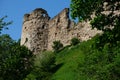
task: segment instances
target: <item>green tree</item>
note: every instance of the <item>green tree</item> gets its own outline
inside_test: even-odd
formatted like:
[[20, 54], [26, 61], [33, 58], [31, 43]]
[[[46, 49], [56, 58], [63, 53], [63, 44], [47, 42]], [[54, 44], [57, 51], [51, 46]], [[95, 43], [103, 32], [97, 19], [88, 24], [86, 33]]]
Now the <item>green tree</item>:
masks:
[[[120, 40], [120, 26], [119, 28], [120, 24], [120, 15], [114, 14], [115, 9], [116, 10], [120, 10], [119, 9], [120, 4], [118, 4], [119, 2], [119, 0], [108, 0], [110, 1], [106, 0], [71, 0], [71, 15], [73, 19], [79, 18], [80, 22], [82, 20], [90, 19], [91, 21], [92, 29], [93, 28], [98, 28], [96, 29], [101, 30], [105, 33], [101, 36], [100, 36], [96, 43], [97, 43], [97, 46], [99, 46], [103, 47], [105, 43], [109, 43], [111, 47], [112, 46], [113, 46], [117, 44]], [[106, 2], [108, 7], [109, 7], [108, 11], [112, 11], [108, 13], [110, 14], [105, 14], [101, 12], [105, 11], [106, 7], [104, 8], [103, 9], [103, 4], [104, 6]], [[92, 13], [94, 12], [96, 17], [95, 17], [91, 20], [90, 15], [94, 14]]]
[[98, 12], [98, 10], [101, 6], [101, 2], [103, 2], [103, 0], [71, 0], [71, 6], [70, 4], [71, 12], [71, 17], [74, 19], [78, 18], [80, 20], [78, 21], [84, 20], [90, 18], [91, 14], [95, 11], [96, 12]]
[[26, 80], [50, 80], [51, 77], [54, 71], [54, 67], [56, 66], [55, 63], [55, 57], [54, 53], [45, 51], [45, 52], [40, 53], [35, 56], [34, 60], [34, 64], [33, 71], [30, 71], [32, 72], [28, 75], [27, 76], [25, 79]]
[[[71, 15], [73, 19], [79, 18], [80, 22], [81, 20], [85, 20], [87, 19], [91, 20], [90, 24], [92, 25], [92, 28], [96, 28], [103, 31], [103, 34], [95, 39], [95, 43], [94, 43], [92, 48], [91, 49], [87, 54], [86, 52], [85, 61], [85, 63], [84, 61], [83, 66], [80, 70], [85, 76], [86, 74], [88, 78], [92, 80], [116, 80], [120, 79], [120, 72], [119, 74], [120, 68], [119, 69], [120, 63], [120, 43], [120, 15], [114, 13], [114, 11], [120, 10], [120, 4], [118, 4], [120, 1], [118, 0], [71, 0]], [[94, 11], [95, 15], [95, 17], [94, 18], [90, 18], [90, 15], [92, 15]], [[107, 8], [107, 11], [111, 11], [107, 14], [104, 14], [103, 11], [106, 11]], [[107, 7], [102, 7], [106, 5], [107, 3]], [[95, 44], [95, 48], [94, 46]], [[80, 66], [82, 66], [81, 64]]]
[[4, 19], [8, 17], [7, 16], [3, 16], [5, 17], [0, 18], [0, 33], [1, 35], [1, 31], [4, 29], [8, 29], [8, 27], [6, 27], [12, 23], [12, 21], [8, 22], [5, 22]]
[[32, 67], [31, 63], [32, 64], [31, 58], [32, 60], [32, 55], [31, 51], [29, 51], [26, 47], [18, 45], [20, 44], [16, 42], [9, 37], [9, 35], [1, 35], [0, 38], [0, 48], [1, 46], [0, 51], [0, 79], [3, 80], [9, 80], [7, 79], [12, 80], [17, 80], [15, 79], [20, 80], [21, 80], [25, 78], [28, 73], [29, 75], [30, 70], [31, 72]]
[[78, 44], [79, 42], [80, 44], [80, 40], [77, 38], [72, 38], [71, 41], [71, 45], [73, 45], [73, 46]]
[[[32, 68], [32, 52], [27, 49], [26, 47], [22, 46], [20, 46], [19, 42], [14, 41], [9, 35], [5, 34], [1, 34], [0, 37], [0, 80], [21, 80], [25, 78], [27, 74], [29, 74]], [[7, 29], [6, 25], [7, 27], [7, 25], [11, 24], [11, 22], [7, 22], [9, 23], [3, 21], [5, 17], [4, 17], [0, 19], [0, 34], [1, 32], [3, 29], [3, 28]]]
[[54, 41], [53, 44], [53, 46], [52, 46], [54, 50], [54, 52], [58, 52], [59, 51], [63, 48], [63, 44], [59, 41]]

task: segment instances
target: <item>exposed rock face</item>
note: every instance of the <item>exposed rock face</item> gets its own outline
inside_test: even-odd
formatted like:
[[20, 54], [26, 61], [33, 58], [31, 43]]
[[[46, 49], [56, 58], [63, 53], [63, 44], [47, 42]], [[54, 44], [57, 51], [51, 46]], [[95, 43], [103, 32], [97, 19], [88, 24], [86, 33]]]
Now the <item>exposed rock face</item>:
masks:
[[70, 40], [75, 37], [77, 37], [79, 40], [84, 41], [90, 39], [98, 33], [101, 33], [101, 31], [97, 31], [96, 29], [91, 29], [89, 22], [90, 21], [85, 22], [81, 22], [77, 24], [76, 24], [72, 21], [69, 19], [69, 10], [70, 9], [66, 8], [62, 11], [56, 16], [52, 19], [50, 19], [49, 15], [48, 17], [47, 11], [44, 10], [40, 8], [39, 9], [35, 9], [32, 13], [28, 14], [25, 14], [24, 19], [22, 33], [21, 41], [21, 45], [25, 45], [27, 47], [32, 51], [34, 52], [34, 54], [41, 52], [39, 51], [48, 50], [52, 50], [53, 41], [60, 40], [61, 43], [65, 46], [70, 44]]

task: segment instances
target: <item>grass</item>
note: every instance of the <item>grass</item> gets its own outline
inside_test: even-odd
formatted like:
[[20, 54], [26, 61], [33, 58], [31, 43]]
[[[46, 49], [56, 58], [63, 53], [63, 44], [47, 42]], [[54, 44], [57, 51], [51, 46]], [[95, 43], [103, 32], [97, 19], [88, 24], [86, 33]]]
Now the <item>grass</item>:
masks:
[[66, 47], [65, 49], [60, 52], [56, 54], [56, 63], [57, 65], [61, 64], [60, 68], [53, 74], [52, 79], [53, 80], [87, 80], [84, 78], [86, 78], [85, 76], [81, 76], [80, 73], [80, 71], [78, 69], [78, 65], [83, 63], [84, 62], [85, 52], [86, 52], [91, 48], [89, 48], [91, 43], [93, 42], [90, 41], [86, 41], [88, 42], [83, 42], [75, 46]]
[[[34, 67], [33, 71], [35, 74], [30, 73], [34, 76], [29, 75], [30, 79], [27, 80], [33, 79], [40, 80], [119, 80], [119, 75], [120, 67], [119, 69], [120, 59], [120, 54], [119, 56], [120, 50], [120, 42], [117, 46], [113, 47], [109, 47], [107, 43], [105, 44], [104, 45], [102, 49], [100, 51], [95, 45], [96, 37], [90, 40], [82, 42], [74, 46], [67, 46], [59, 52], [53, 54], [53, 57], [48, 55], [50, 53], [49, 51], [47, 55], [45, 52], [43, 60], [39, 60], [39, 59], [35, 61], [40, 69], [37, 69], [37, 67]], [[41, 68], [39, 62], [41, 61], [45, 64], [40, 64], [44, 67]], [[41, 57], [41, 55], [39, 55], [36, 57]]]

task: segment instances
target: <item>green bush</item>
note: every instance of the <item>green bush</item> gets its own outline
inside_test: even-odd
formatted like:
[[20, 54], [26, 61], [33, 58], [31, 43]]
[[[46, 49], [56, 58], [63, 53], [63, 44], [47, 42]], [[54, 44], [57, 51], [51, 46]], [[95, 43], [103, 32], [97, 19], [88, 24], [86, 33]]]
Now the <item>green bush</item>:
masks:
[[[91, 50], [85, 54], [85, 62], [81, 65], [79, 65], [79, 69], [82, 73], [83, 75], [87, 75], [90, 79], [95, 80], [118, 80], [120, 79], [119, 75], [120, 77], [120, 67], [119, 69], [120, 65], [120, 53], [119, 55], [120, 51], [120, 46], [110, 47], [109, 48], [109, 44], [105, 44], [103, 48], [104, 49], [98, 50], [96, 47], [95, 49], [91, 48]], [[119, 43], [118, 45], [120, 45]]]
[[32, 58], [33, 56], [31, 51], [29, 50], [24, 46], [20, 46], [19, 42], [15, 42], [9, 35], [0, 35], [0, 80], [23, 80], [26, 76], [27, 75], [31, 72], [32, 68]]
[[50, 52], [43, 52], [38, 54], [37, 54], [34, 60], [34, 65], [33, 70], [28, 76], [27, 74], [27, 78], [24, 79], [26, 80], [49, 80], [52, 74], [52, 70], [55, 65], [54, 62], [55, 64], [55, 57], [54, 53]]
[[55, 56], [54, 53], [46, 51], [46, 52], [41, 53], [37, 55], [36, 56], [34, 64], [35, 67], [38, 67], [45, 71], [49, 71], [54, 64], [55, 60]]
[[79, 42], [80, 44], [80, 40], [77, 38], [72, 38], [71, 41], [71, 45], [73, 45], [73, 46], [78, 44]]
[[58, 52], [63, 48], [63, 44], [59, 41], [54, 41], [53, 44], [52, 49], [53, 47], [54, 52]]

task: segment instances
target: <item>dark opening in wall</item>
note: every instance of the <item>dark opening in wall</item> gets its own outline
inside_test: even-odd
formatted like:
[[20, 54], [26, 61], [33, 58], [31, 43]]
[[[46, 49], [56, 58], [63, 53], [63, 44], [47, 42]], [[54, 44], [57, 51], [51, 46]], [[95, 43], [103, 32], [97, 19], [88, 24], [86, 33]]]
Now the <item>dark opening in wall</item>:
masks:
[[45, 29], [45, 25], [44, 26], [43, 24], [42, 29]]
[[26, 30], [26, 27], [25, 28]]
[[28, 38], [25, 38], [25, 40], [24, 44], [28, 42]]
[[46, 14], [43, 13], [43, 15], [42, 13], [43, 17], [46, 17]]
[[55, 33], [55, 38], [57, 34], [58, 33]]
[[58, 24], [60, 22], [60, 18], [58, 18], [57, 21]]

